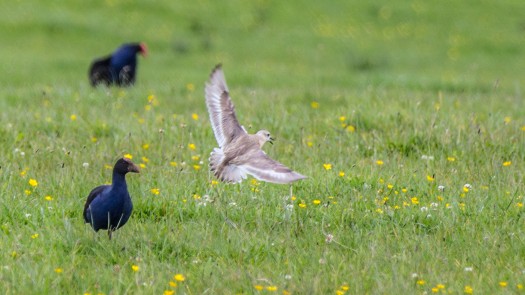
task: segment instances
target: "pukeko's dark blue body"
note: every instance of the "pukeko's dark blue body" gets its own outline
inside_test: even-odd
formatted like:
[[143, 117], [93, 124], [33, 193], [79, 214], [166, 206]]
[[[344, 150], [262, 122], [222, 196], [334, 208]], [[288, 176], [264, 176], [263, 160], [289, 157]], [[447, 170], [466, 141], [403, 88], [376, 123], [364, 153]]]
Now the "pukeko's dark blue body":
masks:
[[143, 56], [147, 56], [147, 46], [143, 43], [128, 43], [130, 44], [125, 44], [118, 48], [115, 52], [108, 56], [97, 59], [90, 65], [89, 75], [91, 86], [96, 86], [99, 84], [104, 84], [108, 86], [114, 84], [121, 86], [128, 86], [135, 83], [136, 76], [137, 60], [136, 55], [140, 52]]
[[85, 204], [83, 214], [85, 222], [90, 224], [96, 232], [101, 229], [107, 229], [110, 240], [112, 232], [124, 225], [128, 220], [131, 214], [133, 206], [127, 187], [125, 178], [125, 174], [129, 172], [139, 172], [138, 167], [126, 158], [121, 158], [116, 163], [113, 170], [112, 184], [99, 186], [91, 191]]

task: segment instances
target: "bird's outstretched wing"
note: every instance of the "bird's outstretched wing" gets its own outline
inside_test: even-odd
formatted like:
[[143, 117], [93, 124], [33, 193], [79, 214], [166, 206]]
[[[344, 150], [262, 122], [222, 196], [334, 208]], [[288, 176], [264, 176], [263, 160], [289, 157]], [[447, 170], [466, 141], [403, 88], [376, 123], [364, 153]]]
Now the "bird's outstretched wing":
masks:
[[212, 127], [216, 139], [220, 148], [224, 147], [228, 143], [239, 134], [246, 133], [244, 129], [239, 123], [236, 117], [234, 106], [229, 95], [229, 92], [221, 65], [217, 65], [212, 72], [208, 82], [206, 83], [205, 92], [206, 103], [209, 114]]
[[84, 219], [86, 223], [91, 223], [91, 218], [92, 217], [88, 216], [87, 211], [90, 205], [96, 197], [100, 195], [109, 185], [102, 185], [93, 189], [88, 196], [87, 200], [85, 204], [83, 213]]
[[110, 68], [110, 64], [111, 56], [100, 58], [93, 61], [90, 67], [89, 74], [90, 83], [94, 87], [100, 84], [104, 84], [107, 86], [111, 85], [112, 79]]
[[267, 156], [261, 149], [252, 156], [248, 158], [242, 164], [238, 165], [240, 169], [255, 177], [256, 179], [279, 184], [287, 184], [298, 180], [307, 178], [307, 177], [289, 169], [289, 168]]

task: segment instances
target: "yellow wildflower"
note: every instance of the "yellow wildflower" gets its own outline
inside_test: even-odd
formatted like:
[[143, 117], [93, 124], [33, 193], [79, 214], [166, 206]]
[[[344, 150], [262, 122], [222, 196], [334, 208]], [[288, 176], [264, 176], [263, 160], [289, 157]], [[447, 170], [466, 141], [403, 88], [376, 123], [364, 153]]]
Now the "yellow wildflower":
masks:
[[200, 155], [195, 155], [190, 158], [194, 161], [199, 161], [200, 159]]
[[163, 293], [163, 295], [174, 295], [175, 292], [172, 290], [165, 290]]
[[148, 163], [149, 161], [149, 159], [148, 158], [143, 156], [142, 159], [142, 160], [144, 163]]
[[134, 272], [138, 272], [140, 268], [138, 265], [132, 265], [131, 268]]
[[195, 87], [193, 83], [188, 83], [187, 85], [186, 83], [186, 88], [189, 92], [193, 92], [195, 89]]
[[470, 286], [468, 285], [464, 287], [464, 293], [467, 294], [473, 294], [473, 288]]
[[94, 143], [96, 143], [98, 140], [98, 138], [94, 136], [93, 136], [89, 139]]
[[504, 161], [502, 165], [505, 167], [511, 166], [512, 162], [510, 161], [505, 161], [505, 163]]
[[322, 202], [320, 200], [316, 199], [311, 202], [315, 205], [318, 205]]
[[345, 172], [344, 171], [340, 171], [338, 175], [341, 177], [344, 177], [345, 176]]
[[311, 107], [314, 109], [318, 109], [319, 107], [319, 103], [317, 101], [313, 101], [312, 103], [311, 101]]
[[157, 188], [153, 188], [150, 190], [152, 194], [157, 195], [161, 194], [160, 193], [160, 190]]
[[199, 170], [201, 169], [201, 166], [199, 165], [193, 165], [194, 170], [198, 171]]
[[506, 281], [501, 281], [500, 283], [499, 281], [499, 286], [505, 288], [503, 287], [507, 287], [507, 285], [508, 285]]
[[270, 285], [272, 286], [267, 286], [266, 289], [267, 290], [271, 292], [274, 292], [278, 290], [278, 287], [274, 285]]
[[34, 179], [30, 178], [28, 182], [30, 186], [34, 187], [38, 186], [38, 182]]
[[427, 177], [427, 181], [431, 182], [434, 181], [434, 177], [429, 175], [427, 175], [426, 179]]
[[198, 114], [194, 113], [191, 115], [191, 116], [193, 120], [197, 121], [199, 118]]
[[55, 270], [55, 272], [60, 274], [61, 273], [63, 272], [63, 269], [59, 267], [57, 268], [55, 268], [54, 272]]
[[345, 129], [347, 129], [345, 130], [351, 133], [355, 132], [356, 128], [352, 125], [348, 125], [348, 127], [347, 125]]
[[33, 239], [37, 239], [39, 236], [39, 234], [37, 233], [34, 234], [30, 237]]
[[173, 161], [171, 161], [170, 164], [170, 166], [175, 167], [177, 166], [177, 162]]
[[457, 159], [456, 158], [452, 156], [448, 156], [450, 157], [447, 157], [447, 159], [449, 162], [453, 162]]
[[506, 116], [504, 119], [504, 123], [507, 124], [509, 124], [512, 120], [513, 119], [509, 116]]
[[421, 285], [425, 285], [426, 282], [424, 282], [426, 281], [421, 279], [417, 281], [417, 284], [423, 286]]
[[127, 158], [131, 160], [132, 160], [133, 156], [130, 154], [128, 153], [126, 154], [122, 157]]
[[144, 150], [148, 150], [150, 146], [148, 143], [146, 143], [142, 145], [142, 147]]
[[324, 169], [327, 170], [331, 170], [332, 168], [332, 164], [326, 163], [324, 164], [323, 165]]
[[380, 166], [384, 164], [385, 163], [381, 160], [377, 160], [376, 163], [376, 164]]
[[339, 119], [340, 122], [342, 122], [346, 121], [346, 117], [344, 116], [340, 116]]
[[24, 193], [29, 196], [29, 194], [30, 196], [32, 192], [30, 190], [26, 189], [25, 188]]
[[341, 288], [341, 290], [346, 291], [350, 290], [349, 289], [349, 286], [345, 284], [346, 285], [342, 285]]
[[196, 145], [192, 143], [191, 142], [188, 146], [189, 149], [192, 150], [196, 150]]
[[417, 197], [412, 197], [411, 200], [412, 204], [416, 205], [419, 204], [419, 201]]
[[185, 281], [186, 278], [185, 277], [183, 274], [175, 274], [177, 275], [173, 275], [175, 276], [173, 277], [175, 281], [181, 282]]
[[50, 201], [54, 200], [53, 199], [53, 197], [49, 195], [47, 195], [46, 197], [45, 195], [45, 200]]
[[74, 114], [73, 113], [70, 117], [71, 122], [72, 121], [76, 121], [77, 120], [77, 116]]
[[306, 204], [301, 202], [302, 203], [300, 203], [297, 205], [301, 208], [305, 208], [308, 206]]
[[261, 291], [265, 288], [261, 285], [254, 285], [254, 287], [257, 291]]

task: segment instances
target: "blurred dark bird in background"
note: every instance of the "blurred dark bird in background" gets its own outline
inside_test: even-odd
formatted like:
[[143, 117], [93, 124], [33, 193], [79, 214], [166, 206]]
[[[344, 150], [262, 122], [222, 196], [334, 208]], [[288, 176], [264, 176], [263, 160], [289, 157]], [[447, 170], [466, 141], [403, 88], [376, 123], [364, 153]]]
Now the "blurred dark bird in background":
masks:
[[100, 84], [103, 84], [107, 86], [115, 84], [118, 86], [129, 86], [134, 84], [136, 76], [137, 60], [136, 56], [138, 52], [145, 57], [148, 51], [145, 43], [130, 43], [128, 44], [124, 44], [118, 48], [115, 52], [108, 56], [96, 59], [92, 63], [89, 70], [89, 74], [90, 84], [94, 87]]
[[85, 204], [83, 215], [85, 223], [89, 223], [96, 232], [101, 229], [108, 230], [109, 240], [112, 236], [112, 232], [126, 224], [131, 214], [133, 206], [127, 187], [125, 176], [128, 172], [132, 172], [139, 173], [139, 168], [127, 158], [121, 158], [116, 163], [113, 169], [112, 184], [99, 186], [92, 190], [89, 195]]

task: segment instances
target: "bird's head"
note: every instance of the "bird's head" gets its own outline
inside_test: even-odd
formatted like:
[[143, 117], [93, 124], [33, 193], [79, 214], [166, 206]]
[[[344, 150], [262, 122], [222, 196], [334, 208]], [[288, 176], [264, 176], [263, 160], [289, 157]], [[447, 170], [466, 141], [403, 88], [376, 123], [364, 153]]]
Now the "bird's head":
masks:
[[271, 144], [273, 144], [274, 138], [272, 138], [270, 132], [266, 130], [261, 130], [256, 133], [257, 137], [258, 135], [260, 146], [262, 147], [264, 143], [268, 142]]
[[138, 173], [139, 173], [139, 169], [138, 166], [133, 163], [130, 159], [126, 158], [120, 158], [116, 163], [114, 167], [114, 171], [120, 174], [124, 174], [124, 175], [129, 172]]

